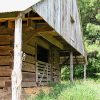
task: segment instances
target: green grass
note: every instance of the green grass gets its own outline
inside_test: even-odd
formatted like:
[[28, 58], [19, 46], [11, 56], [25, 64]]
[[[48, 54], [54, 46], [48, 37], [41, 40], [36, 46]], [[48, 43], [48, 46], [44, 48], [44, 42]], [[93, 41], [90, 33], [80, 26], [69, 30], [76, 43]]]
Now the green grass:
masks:
[[75, 83], [71, 84], [68, 82], [62, 82], [61, 84], [57, 84], [52, 86], [53, 87], [51, 91], [49, 92], [51, 93], [46, 93], [41, 90], [40, 94], [37, 95], [34, 100], [100, 100], [100, 80], [96, 81], [90, 80], [85, 82], [81, 81], [76, 81]]

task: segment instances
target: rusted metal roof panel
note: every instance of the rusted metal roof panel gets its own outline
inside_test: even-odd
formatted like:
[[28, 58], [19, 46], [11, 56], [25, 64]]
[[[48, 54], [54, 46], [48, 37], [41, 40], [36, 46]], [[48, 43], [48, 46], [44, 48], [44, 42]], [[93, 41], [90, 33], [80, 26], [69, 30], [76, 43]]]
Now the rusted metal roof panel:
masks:
[[40, 1], [42, 0], [0, 0], [0, 13], [12, 12], [19, 11], [23, 11], [27, 9]]

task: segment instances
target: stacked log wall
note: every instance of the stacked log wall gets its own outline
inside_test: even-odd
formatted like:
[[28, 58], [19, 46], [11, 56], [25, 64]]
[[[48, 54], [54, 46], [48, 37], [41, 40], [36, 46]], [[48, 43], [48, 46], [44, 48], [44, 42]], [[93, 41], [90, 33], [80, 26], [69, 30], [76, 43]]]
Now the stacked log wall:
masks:
[[[23, 54], [24, 52], [25, 53], [25, 57], [24, 59], [24, 54], [23, 55], [23, 60], [22, 73], [22, 80], [23, 78], [22, 83], [22, 87], [27, 87], [25, 88], [30, 87], [36, 86], [36, 59], [35, 48], [35, 44], [34, 42], [34, 46], [30, 46], [30, 48], [28, 48], [29, 46], [27, 43], [25, 47], [23, 47]], [[29, 51], [32, 50], [31, 52]], [[33, 49], [30, 49], [31, 48]]]
[[[47, 78], [44, 78], [42, 83], [40, 84], [46, 85], [44, 84], [45, 82], [47, 86], [47, 83], [51, 81], [52, 78], [54, 82], [58, 82], [60, 77], [60, 76], [59, 72], [60, 74], [59, 61], [59, 53], [57, 47], [52, 47], [51, 45], [52, 49], [50, 49], [50, 43], [49, 45], [46, 41], [36, 37], [32, 37], [30, 41], [30, 38], [29, 41], [25, 42], [24, 40], [28, 40], [28, 38], [27, 34], [29, 34], [30, 33], [25, 34], [24, 32], [23, 34], [23, 44], [22, 49], [23, 53], [22, 60], [23, 58], [22, 73], [22, 87], [26, 87], [27, 88], [32, 87], [37, 85], [36, 80], [36, 66], [37, 68], [36, 63], [37, 62], [36, 55], [36, 44], [37, 44], [49, 50], [50, 50], [50, 51], [52, 55], [51, 56], [51, 61], [48, 63], [52, 63], [48, 65], [51, 66], [48, 69], [48, 73], [45, 74], [49, 74], [45, 77]], [[1, 27], [0, 30], [0, 88], [11, 87], [11, 75], [13, 67], [13, 57], [14, 41], [14, 31], [13, 29], [9, 29], [5, 27]], [[25, 36], [26, 34], [26, 38]], [[42, 75], [41, 76], [42, 78]]]
[[14, 32], [13, 29], [9, 29], [5, 27], [0, 27], [0, 88], [9, 87], [10, 87], [11, 83], [11, 74], [12, 70], [13, 58], [13, 44], [12, 46], [13, 42], [13, 36]]

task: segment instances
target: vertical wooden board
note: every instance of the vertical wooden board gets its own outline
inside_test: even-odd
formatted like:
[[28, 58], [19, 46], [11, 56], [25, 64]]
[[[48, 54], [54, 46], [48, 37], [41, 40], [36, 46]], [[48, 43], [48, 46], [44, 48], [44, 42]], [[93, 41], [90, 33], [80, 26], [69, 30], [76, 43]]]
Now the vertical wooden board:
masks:
[[[49, 0], [44, 0], [40, 2], [33, 6], [33, 9], [37, 11], [38, 14], [46, 20], [47, 20], [47, 1]], [[40, 5], [41, 5], [41, 6], [40, 7]]]
[[73, 2], [73, 17], [75, 21], [74, 24], [74, 39], [75, 43], [74, 41], [74, 47], [77, 47], [77, 32], [76, 25], [77, 27], [76, 20], [76, 12], [77, 14], [76, 9], [76, 1], [72, 0]]
[[82, 33], [81, 28], [79, 15], [78, 11], [77, 2], [75, 0], [75, 5], [74, 5], [76, 9], [76, 27], [77, 35], [76, 33], [77, 37], [77, 50], [78, 50], [82, 53], [84, 54], [84, 49], [82, 48], [84, 48], [82, 40]]
[[21, 100], [21, 88], [22, 74], [21, 69], [22, 71], [22, 18], [23, 14], [21, 13], [19, 13], [15, 20], [15, 28], [14, 43], [14, 62], [12, 74], [12, 100]]
[[55, 0], [46, 0], [48, 1], [48, 5], [47, 3], [48, 7], [48, 11], [49, 10], [47, 13], [48, 15], [47, 19], [49, 24], [52, 26], [53, 25], [49, 23], [52, 23], [52, 19], [50, 18], [53, 18], [49, 16], [52, 16], [52, 11], [54, 10], [51, 9], [51, 5], [53, 9], [52, 1], [53, 2]]
[[[67, 0], [63, 0], [63, 1], [61, 1], [61, 34], [64, 36], [65, 36], [66, 34], [65, 32], [67, 32], [67, 31], [65, 31], [67, 29], [66, 22], [67, 22], [67, 16], [69, 16], [67, 15], [67, 6], [66, 7], [67, 3], [66, 2]], [[66, 16], [67, 15], [67, 16]]]
[[61, 22], [60, 24], [61, 20], [60, 22], [61, 19], [60, 18], [61, 14], [60, 16], [61, 12], [59, 11], [61, 10], [60, 6], [61, 8], [60, 4], [61, 2], [60, 1], [62, 0], [54, 0], [54, 4], [53, 2], [54, 6], [54, 18], [53, 16], [54, 20], [54, 28], [57, 29], [57, 32], [60, 33], [60, 28]]
[[40, 9], [43, 9], [43, 14], [46, 16], [42, 17], [46, 20], [48, 20], [48, 7], [47, 3], [48, 5], [48, 0], [45, 0], [44, 4], [43, 2], [43, 7]]
[[70, 9], [69, 11], [70, 7], [69, 2], [71, 1], [67, 0], [62, 0], [64, 1], [61, 0], [61, 12], [60, 10], [61, 14], [60, 12], [61, 16], [61, 34], [65, 40], [69, 43], [70, 43]]
[[76, 1], [74, 0], [72, 0], [72, 6], [73, 4], [72, 13], [73, 17], [76, 23], [76, 13], [77, 13], [76, 9], [77, 5], [76, 7]]
[[[52, 23], [50, 23], [52, 26], [54, 28], [55, 25], [55, 5], [54, 4], [55, 2], [54, 0], [52, 0], [51, 5], [50, 7], [52, 7], [50, 8], [51, 9], [51, 16], [49, 16], [51, 18], [51, 21]], [[51, 8], [52, 8], [52, 9]]]
[[70, 18], [71, 12], [70, 8], [71, 10], [70, 3], [71, 0], [67, 0], [67, 7], [68, 5], [67, 10], [68, 14], [67, 12], [68, 20], [67, 19], [68, 23], [68, 29], [69, 27], [68, 32], [69, 38], [71, 38], [71, 21]]

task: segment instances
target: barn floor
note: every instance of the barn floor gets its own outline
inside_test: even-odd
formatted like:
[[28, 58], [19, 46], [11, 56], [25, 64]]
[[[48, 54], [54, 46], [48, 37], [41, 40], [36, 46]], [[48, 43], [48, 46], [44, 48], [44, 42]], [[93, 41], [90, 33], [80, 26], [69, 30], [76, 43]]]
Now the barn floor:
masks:
[[[52, 88], [50, 87], [44, 86], [46, 87], [39, 87], [29, 88], [25, 88], [23, 89], [22, 100], [26, 100], [27, 98], [33, 98], [38, 94], [39, 94], [41, 90], [47, 93], [49, 93], [50, 89]], [[9, 90], [4, 90], [0, 89], [0, 100], [11, 100], [11, 95], [11, 91]], [[9, 93], [8, 91], [9, 91], [10, 91]], [[30, 100], [32, 99], [28, 99]]]

